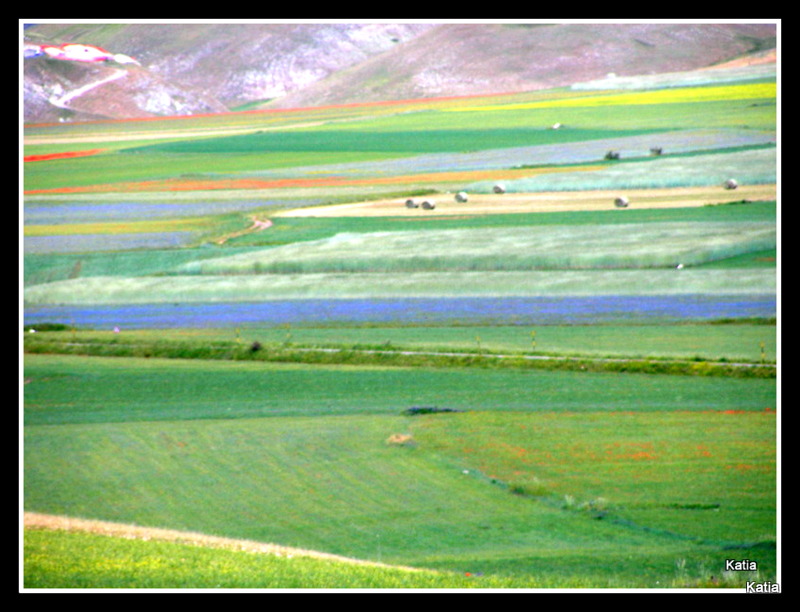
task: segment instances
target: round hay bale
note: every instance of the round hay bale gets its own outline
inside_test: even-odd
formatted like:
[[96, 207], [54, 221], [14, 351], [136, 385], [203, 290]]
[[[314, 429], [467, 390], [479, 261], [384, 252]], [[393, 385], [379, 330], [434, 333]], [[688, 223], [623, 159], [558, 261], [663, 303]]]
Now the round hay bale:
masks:
[[467, 193], [462, 191], [455, 194], [455, 201], [460, 203], [464, 203], [468, 201], [468, 197]]
[[419, 204], [413, 199], [410, 199], [406, 200], [405, 205], [408, 208], [418, 208]]
[[424, 200], [422, 203], [422, 208], [426, 210], [431, 210], [435, 208], [435, 201], [431, 200]]
[[622, 197], [617, 197], [614, 201], [614, 205], [618, 208], [627, 208], [629, 205], [629, 201], [627, 197], [621, 196]]
[[495, 184], [493, 188], [493, 192], [496, 194], [502, 194], [506, 192], [505, 186], [503, 184], [499, 183]]
[[730, 179], [726, 180], [724, 184], [725, 189], [732, 190], [737, 188], [738, 186], [738, 182], [734, 179]]

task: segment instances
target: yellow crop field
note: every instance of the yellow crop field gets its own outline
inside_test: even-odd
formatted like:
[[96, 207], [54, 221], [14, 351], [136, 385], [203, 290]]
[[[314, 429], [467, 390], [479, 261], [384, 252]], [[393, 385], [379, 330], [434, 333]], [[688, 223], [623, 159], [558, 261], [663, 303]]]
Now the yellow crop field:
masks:
[[66, 235], [138, 233], [180, 231], [199, 231], [209, 226], [210, 218], [177, 218], [173, 219], [147, 220], [115, 222], [78, 223], [68, 224], [24, 225], [24, 237]]
[[643, 105], [717, 101], [772, 98], [776, 97], [776, 83], [750, 83], [733, 85], [687, 87], [586, 96], [585, 97], [549, 100], [517, 104], [478, 106], [448, 109], [448, 112], [515, 110], [529, 109], [628, 105]]

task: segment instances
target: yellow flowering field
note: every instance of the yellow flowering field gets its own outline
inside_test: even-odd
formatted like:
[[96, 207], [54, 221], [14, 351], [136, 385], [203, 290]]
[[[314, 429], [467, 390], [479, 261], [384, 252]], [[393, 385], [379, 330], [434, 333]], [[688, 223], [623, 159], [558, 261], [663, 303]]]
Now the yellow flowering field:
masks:
[[713, 86], [698, 86], [586, 96], [584, 97], [547, 100], [517, 104], [491, 105], [476, 107], [453, 107], [447, 112], [513, 110], [543, 108], [621, 105], [639, 105], [662, 104], [772, 98], [776, 98], [776, 83], [758, 83], [753, 83]]

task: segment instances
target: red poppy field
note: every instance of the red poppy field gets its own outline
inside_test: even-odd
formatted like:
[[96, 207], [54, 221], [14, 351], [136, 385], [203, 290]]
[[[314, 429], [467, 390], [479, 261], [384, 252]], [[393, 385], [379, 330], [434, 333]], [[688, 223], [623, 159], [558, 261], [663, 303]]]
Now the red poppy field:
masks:
[[90, 149], [92, 150], [69, 151], [65, 152], [24, 156], [24, 162], [29, 162], [48, 161], [60, 159], [66, 159], [96, 155], [105, 151], [105, 149]]

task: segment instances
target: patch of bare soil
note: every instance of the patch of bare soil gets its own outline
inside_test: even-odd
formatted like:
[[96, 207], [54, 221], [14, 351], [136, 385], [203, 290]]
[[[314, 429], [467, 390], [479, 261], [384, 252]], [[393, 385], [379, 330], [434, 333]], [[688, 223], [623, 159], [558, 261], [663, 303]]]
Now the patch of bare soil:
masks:
[[732, 190], [718, 186], [653, 189], [636, 189], [613, 191], [588, 191], [482, 194], [469, 194], [468, 202], [456, 202], [453, 194], [444, 194], [435, 197], [435, 209], [410, 208], [405, 205], [405, 199], [388, 199], [346, 204], [295, 209], [282, 212], [274, 216], [295, 217], [367, 217], [388, 216], [421, 219], [439, 216], [545, 212], [605, 210], [614, 209], [616, 199], [624, 196], [628, 201], [627, 209], [673, 208], [711, 205], [744, 200], [749, 201], [775, 200], [777, 196], [776, 184], [764, 185], [744, 185]]
[[266, 554], [289, 558], [304, 557], [338, 562], [415, 571], [422, 571], [416, 568], [389, 565], [376, 562], [367, 561], [321, 552], [247, 540], [234, 539], [189, 532], [76, 518], [24, 512], [24, 527], [31, 528], [87, 532], [95, 534], [148, 541], [153, 540], [223, 549]]

